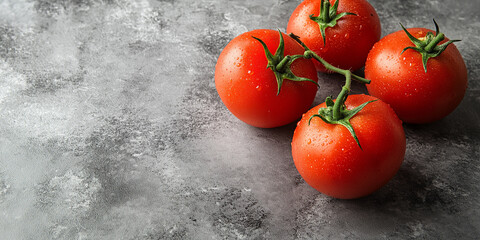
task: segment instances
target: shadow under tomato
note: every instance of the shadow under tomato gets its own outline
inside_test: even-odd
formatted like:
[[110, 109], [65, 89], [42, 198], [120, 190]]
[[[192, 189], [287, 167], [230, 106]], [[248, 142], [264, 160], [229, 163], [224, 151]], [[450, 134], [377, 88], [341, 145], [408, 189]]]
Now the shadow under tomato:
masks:
[[350, 202], [353, 204], [374, 207], [378, 210], [389, 212], [387, 211], [401, 212], [406, 214], [415, 212], [418, 213], [422, 212], [426, 214], [434, 212], [438, 209], [449, 212], [458, 212], [455, 202], [455, 198], [444, 191], [444, 189], [436, 187], [436, 177], [429, 174], [423, 174], [409, 163], [403, 165], [396, 175], [387, 185], [370, 195]]
[[480, 139], [480, 109], [478, 106], [480, 105], [479, 90], [467, 90], [464, 98], [457, 108], [451, 113], [443, 119], [427, 124], [405, 124], [405, 128], [418, 135], [427, 134], [436, 135], [436, 136], [452, 138], [464, 138], [466, 137]]

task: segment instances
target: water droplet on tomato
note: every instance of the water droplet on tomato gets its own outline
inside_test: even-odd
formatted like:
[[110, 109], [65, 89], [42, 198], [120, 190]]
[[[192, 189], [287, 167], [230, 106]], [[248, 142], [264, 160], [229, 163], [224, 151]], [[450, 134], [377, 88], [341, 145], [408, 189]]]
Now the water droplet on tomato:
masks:
[[360, 31], [363, 27], [363, 25], [359, 25], [359, 29]]
[[249, 70], [246, 72], [250, 75], [254, 74], [253, 73], [253, 71]]
[[345, 35], [346, 40], [347, 39], [349, 39], [349, 34], [347, 32]]
[[257, 91], [259, 91], [263, 88], [259, 85], [256, 86]]
[[307, 142], [307, 144], [311, 144], [312, 141], [310, 140], [312, 139], [308, 139]]

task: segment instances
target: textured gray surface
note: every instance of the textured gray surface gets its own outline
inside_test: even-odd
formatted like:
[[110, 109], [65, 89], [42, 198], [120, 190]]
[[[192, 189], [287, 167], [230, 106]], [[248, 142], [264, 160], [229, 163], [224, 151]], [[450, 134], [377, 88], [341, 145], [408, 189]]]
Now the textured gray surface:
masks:
[[[478, 58], [480, 50], [480, 2], [473, 0], [453, 1], [371, 0], [382, 21], [383, 35], [399, 29], [399, 21], [408, 27], [433, 27], [431, 19], [435, 17], [445, 35], [464, 40], [456, 44], [464, 57], [469, 71], [469, 87], [464, 100], [456, 111], [441, 121], [426, 125], [406, 125], [407, 151], [404, 164], [391, 182], [373, 195], [357, 200], [346, 201], [329, 198], [310, 188], [297, 173], [291, 157], [290, 142], [295, 124], [275, 129], [257, 129], [244, 124], [231, 115], [221, 102], [214, 87], [214, 68], [217, 56], [230, 39], [243, 32], [258, 28], [285, 29], [289, 15], [300, 1], [216, 0], [0, 0], [0, 239], [223, 239], [228, 238], [267, 239], [474, 239], [480, 237], [480, 62]], [[342, 82], [338, 76], [320, 74], [322, 88], [318, 92], [315, 104], [339, 90]], [[365, 87], [356, 84], [353, 93], [365, 92]]]

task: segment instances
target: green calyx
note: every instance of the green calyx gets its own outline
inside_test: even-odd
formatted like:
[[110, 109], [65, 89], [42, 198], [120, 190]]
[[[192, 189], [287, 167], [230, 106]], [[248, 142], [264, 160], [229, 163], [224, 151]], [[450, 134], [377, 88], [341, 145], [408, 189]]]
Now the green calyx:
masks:
[[315, 114], [310, 117], [308, 122], [309, 126], [311, 121], [314, 117], [319, 117], [325, 122], [331, 124], [338, 124], [344, 126], [350, 133], [360, 148], [361, 150], [362, 148], [355, 132], [349, 120], [364, 108], [368, 104], [377, 100], [368, 101], [362, 104], [351, 110], [348, 110], [345, 105], [346, 100], [350, 91], [351, 79], [351, 73], [347, 70], [345, 75], [346, 79], [346, 82], [338, 96], [336, 101], [334, 102], [331, 97], [326, 97], [326, 103], [327, 107], [319, 109], [318, 114]]
[[301, 81], [308, 81], [314, 83], [318, 88], [318, 83], [308, 78], [300, 77], [297, 76], [292, 72], [290, 67], [293, 62], [299, 58], [304, 58], [304, 55], [297, 55], [289, 56], [291, 55], [284, 56], [284, 39], [282, 34], [279, 30], [280, 40], [279, 45], [274, 55], [269, 51], [265, 43], [260, 39], [253, 36], [252, 37], [261, 43], [264, 49], [266, 57], [268, 61], [267, 68], [269, 68], [274, 72], [276, 79], [278, 88], [277, 89], [277, 95], [280, 93], [281, 87], [283, 83], [284, 79], [289, 79], [288, 80], [300, 82]]
[[320, 14], [316, 17], [312, 14], [309, 16], [311, 20], [315, 21], [319, 26], [323, 40], [324, 45], [325, 47], [326, 40], [325, 31], [328, 27], [332, 27], [336, 26], [338, 20], [347, 15], [355, 15], [357, 14], [347, 12], [339, 13], [337, 13], [338, 6], [340, 0], [336, 0], [333, 6], [332, 7], [329, 1], [330, 0], [321, 0], [321, 7]]
[[444, 34], [439, 31], [438, 25], [434, 19], [433, 20], [436, 30], [435, 36], [432, 32], [428, 32], [426, 36], [422, 39], [418, 39], [411, 35], [402, 24], [400, 24], [402, 28], [415, 46], [414, 48], [410, 46], [403, 49], [401, 53], [402, 54], [408, 49], [412, 49], [418, 52], [422, 55], [422, 60], [425, 73], [427, 72], [427, 63], [430, 58], [436, 57], [442, 53], [451, 43], [461, 41], [459, 40], [450, 40], [440, 45], [437, 45], [446, 38], [445, 37]]

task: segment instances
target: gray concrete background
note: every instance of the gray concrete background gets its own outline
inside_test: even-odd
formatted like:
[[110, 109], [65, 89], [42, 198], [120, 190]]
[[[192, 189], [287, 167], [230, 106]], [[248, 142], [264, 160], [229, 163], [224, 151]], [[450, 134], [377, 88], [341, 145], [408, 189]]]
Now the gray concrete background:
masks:
[[[480, 2], [476, 0], [453, 1], [371, 0], [382, 21], [383, 35], [398, 30], [400, 21], [407, 27], [433, 27], [432, 18], [436, 19], [446, 36], [464, 40], [456, 44], [465, 59], [469, 72], [469, 88], [463, 101], [456, 111], [441, 121], [426, 125], [406, 125], [407, 151], [404, 164], [391, 182], [373, 195], [357, 200], [336, 200], [320, 194], [306, 184], [296, 171], [291, 156], [290, 143], [295, 124], [275, 129], [260, 129], [248, 126], [232, 116], [220, 101], [214, 86], [214, 67], [220, 51], [232, 38], [245, 31], [261, 28], [285, 30], [289, 15], [301, 1], [215, 0], [0, 0], [0, 239], [415, 239], [477, 239], [480, 235], [480, 116], [480, 36]], [[319, 104], [326, 96], [337, 93], [343, 83], [340, 76], [319, 74], [321, 87], [314, 104]], [[355, 83], [353, 93], [365, 92], [364, 86]]]

